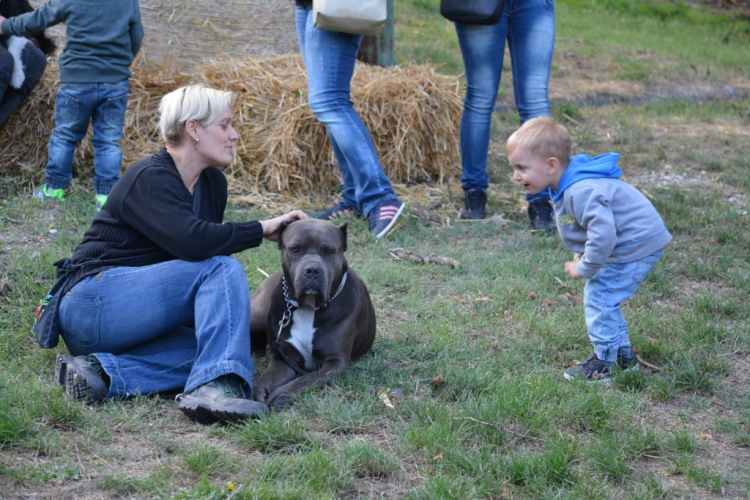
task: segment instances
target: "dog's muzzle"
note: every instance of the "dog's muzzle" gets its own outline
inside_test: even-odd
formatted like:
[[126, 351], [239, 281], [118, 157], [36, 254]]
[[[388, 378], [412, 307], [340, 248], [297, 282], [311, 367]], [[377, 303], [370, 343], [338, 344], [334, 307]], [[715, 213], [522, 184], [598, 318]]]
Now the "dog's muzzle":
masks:
[[295, 298], [300, 304], [305, 303], [314, 308], [317, 309], [326, 304], [330, 296], [330, 282], [326, 267], [320, 265], [316, 263], [312, 263], [302, 266], [298, 269], [295, 278], [294, 287], [297, 295]]

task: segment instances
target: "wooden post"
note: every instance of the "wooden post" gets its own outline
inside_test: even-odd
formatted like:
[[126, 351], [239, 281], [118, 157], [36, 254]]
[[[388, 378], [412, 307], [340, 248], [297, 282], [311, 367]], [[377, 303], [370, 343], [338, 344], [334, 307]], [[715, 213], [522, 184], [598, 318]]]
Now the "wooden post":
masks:
[[388, 7], [388, 17], [382, 33], [379, 37], [373, 37], [365, 36], [361, 43], [357, 59], [369, 64], [385, 67], [394, 66], [395, 62], [394, 39], [395, 39], [394, 20], [394, 0], [387, 0]]

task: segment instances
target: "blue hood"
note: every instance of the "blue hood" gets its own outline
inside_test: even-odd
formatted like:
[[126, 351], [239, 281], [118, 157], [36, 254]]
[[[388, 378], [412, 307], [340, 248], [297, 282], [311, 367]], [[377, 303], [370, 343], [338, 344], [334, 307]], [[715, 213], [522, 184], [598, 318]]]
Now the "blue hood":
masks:
[[618, 179], [621, 177], [622, 171], [617, 165], [619, 154], [615, 153], [606, 153], [592, 158], [588, 155], [582, 154], [576, 155], [572, 157], [560, 180], [557, 191], [553, 191], [552, 201], [557, 202], [568, 187], [582, 180], [592, 178], [611, 178]]

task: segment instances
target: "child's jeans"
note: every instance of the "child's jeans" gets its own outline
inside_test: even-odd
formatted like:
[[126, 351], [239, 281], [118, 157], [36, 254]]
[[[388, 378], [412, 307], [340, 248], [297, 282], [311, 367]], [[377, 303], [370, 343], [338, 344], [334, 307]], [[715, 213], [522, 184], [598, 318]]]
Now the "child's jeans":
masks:
[[84, 138], [90, 121], [93, 125], [93, 139], [95, 176], [93, 182], [97, 194], [108, 194], [118, 179], [121, 168], [122, 155], [119, 143], [122, 135], [130, 81], [125, 80], [116, 83], [64, 83], [60, 85], [56, 97], [54, 114], [55, 128], [49, 140], [49, 159], [46, 169], [46, 185], [54, 189], [65, 189], [72, 178], [73, 157], [77, 143]]
[[593, 345], [596, 356], [601, 360], [609, 363], [616, 363], [618, 350], [622, 347], [630, 347], [628, 324], [623, 317], [620, 307], [621, 302], [632, 296], [646, 276], [655, 266], [662, 256], [663, 250], [637, 261], [619, 264], [604, 264], [598, 271], [592, 279], [587, 280], [584, 289], [584, 299], [585, 319], [590, 339]]

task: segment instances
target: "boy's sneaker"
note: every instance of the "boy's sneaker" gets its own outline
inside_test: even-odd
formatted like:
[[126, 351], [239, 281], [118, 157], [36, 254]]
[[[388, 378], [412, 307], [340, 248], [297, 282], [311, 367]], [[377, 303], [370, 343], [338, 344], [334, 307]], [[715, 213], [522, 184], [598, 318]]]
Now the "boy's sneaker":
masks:
[[95, 197], [95, 202], [96, 210], [97, 212], [101, 210], [103, 206], [106, 202], [108, 198], [108, 195], [98, 194]]
[[640, 369], [640, 365], [637, 358], [637, 351], [632, 349], [632, 357], [625, 357], [620, 350], [618, 351], [617, 364], [622, 372], [632, 371], [636, 371]]
[[327, 209], [310, 213], [309, 216], [313, 218], [325, 220], [334, 220], [343, 217], [353, 217], [357, 218], [362, 217], [362, 213], [355, 207], [346, 204], [342, 201]]
[[398, 227], [395, 223], [403, 211], [405, 204], [396, 198], [389, 200], [381, 200], [377, 206], [368, 214], [369, 230], [375, 237], [379, 239], [387, 235]]
[[486, 192], [480, 189], [474, 188], [464, 192], [464, 206], [460, 213], [460, 219], [476, 220], [485, 218], [485, 209], [487, 197]]
[[108, 378], [97, 358], [91, 355], [75, 357], [68, 355], [58, 355], [56, 359], [55, 376], [55, 382], [63, 386], [67, 395], [78, 401], [84, 401], [88, 403], [96, 403], [104, 399], [108, 391], [108, 386], [104, 379]]
[[541, 231], [548, 232], [553, 231], [556, 227], [553, 220], [553, 209], [550, 201], [545, 199], [529, 202], [528, 213], [531, 225], [533, 231]]
[[565, 370], [564, 377], [568, 380], [584, 380], [597, 383], [610, 382], [613, 376], [613, 368], [597, 358], [596, 354], [592, 354], [588, 359], [581, 363]]
[[225, 375], [200, 386], [188, 393], [178, 395], [176, 399], [180, 401], [179, 408], [187, 417], [198, 422], [207, 424], [217, 422], [227, 423], [240, 421], [249, 418], [258, 419], [262, 415], [268, 412], [268, 407], [263, 403], [246, 399], [242, 379], [234, 375]]
[[64, 199], [64, 189], [55, 189], [48, 187], [45, 183], [34, 190], [33, 195], [34, 198], [42, 200], [47, 200], [60, 201]]

